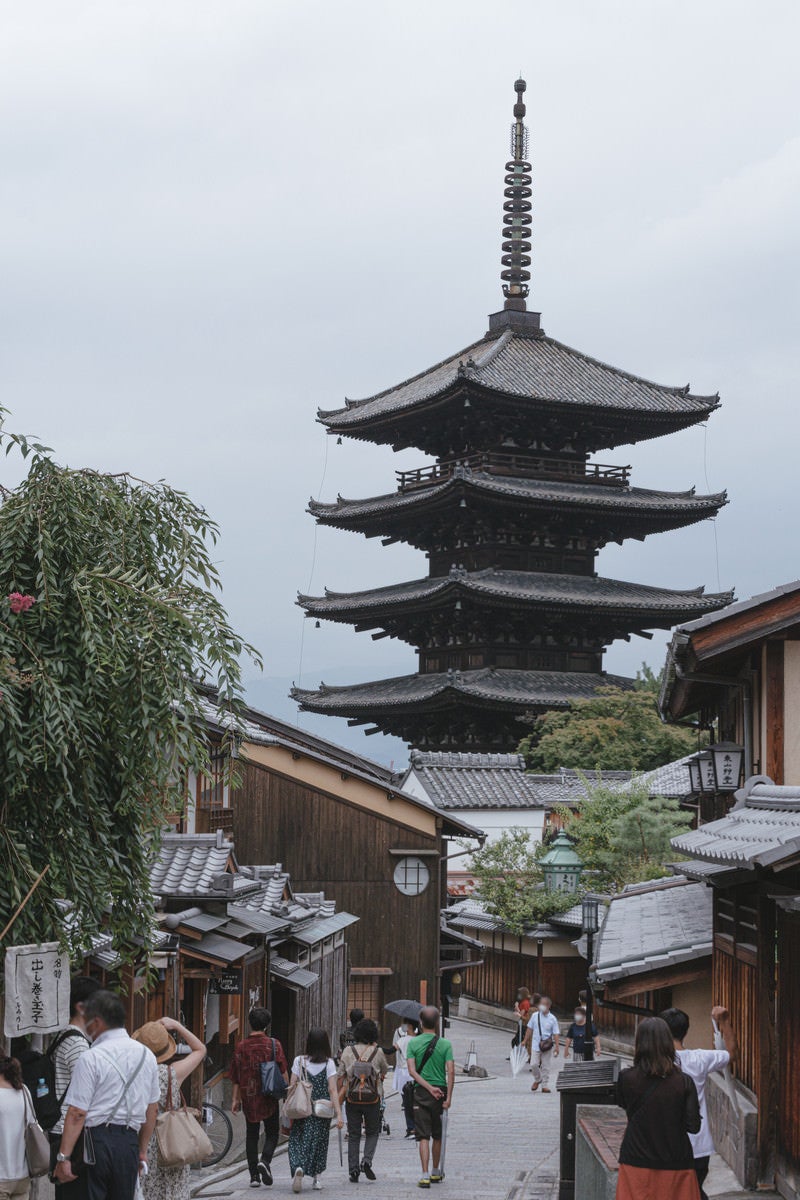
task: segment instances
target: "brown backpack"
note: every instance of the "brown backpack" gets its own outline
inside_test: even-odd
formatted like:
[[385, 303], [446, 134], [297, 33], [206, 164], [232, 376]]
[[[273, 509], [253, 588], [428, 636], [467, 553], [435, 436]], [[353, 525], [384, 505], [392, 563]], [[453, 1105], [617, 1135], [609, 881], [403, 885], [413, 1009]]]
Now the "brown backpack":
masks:
[[375, 1046], [371, 1054], [365, 1058], [357, 1057], [355, 1062], [347, 1070], [347, 1077], [348, 1081], [346, 1097], [347, 1103], [358, 1104], [374, 1104], [379, 1102], [380, 1096], [380, 1088], [379, 1074], [373, 1062], [379, 1048]]

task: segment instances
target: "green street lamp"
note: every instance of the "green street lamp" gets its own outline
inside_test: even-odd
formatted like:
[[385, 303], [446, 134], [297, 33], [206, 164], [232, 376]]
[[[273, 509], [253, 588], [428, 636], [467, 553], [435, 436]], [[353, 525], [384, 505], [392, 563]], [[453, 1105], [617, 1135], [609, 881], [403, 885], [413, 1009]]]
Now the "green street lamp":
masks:
[[541, 864], [547, 891], [554, 892], [573, 893], [577, 891], [583, 867], [582, 861], [575, 850], [572, 841], [562, 829], [554, 839], [548, 852], [542, 857]]

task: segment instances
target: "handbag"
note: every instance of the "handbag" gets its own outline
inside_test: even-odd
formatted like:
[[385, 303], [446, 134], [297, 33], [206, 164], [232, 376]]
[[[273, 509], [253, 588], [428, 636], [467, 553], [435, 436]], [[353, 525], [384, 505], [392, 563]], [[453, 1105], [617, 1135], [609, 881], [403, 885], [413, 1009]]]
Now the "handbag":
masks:
[[294, 1076], [289, 1085], [284, 1103], [283, 1114], [284, 1118], [292, 1120], [304, 1119], [312, 1115], [312, 1102], [311, 1098], [312, 1084], [307, 1075], [303, 1061], [300, 1077]]
[[50, 1141], [48, 1136], [38, 1123], [28, 1088], [23, 1086], [24, 1100], [25, 1120], [24, 1141], [29, 1177], [36, 1178], [46, 1175], [50, 1169]]
[[269, 1039], [271, 1044], [271, 1059], [260, 1063], [261, 1093], [278, 1100], [283, 1099], [286, 1094], [288, 1087], [284, 1079], [278, 1063], [275, 1059], [275, 1039]]
[[537, 1013], [537, 1017], [539, 1028], [539, 1034], [540, 1038], [539, 1043], [539, 1050], [544, 1053], [553, 1049], [554, 1043], [554, 1039], [551, 1035], [542, 1039], [541, 1032], [541, 1019], [540, 1014]]
[[181, 1107], [175, 1109], [172, 1094], [173, 1074], [170, 1069], [167, 1102], [169, 1106], [168, 1110], [158, 1115], [156, 1122], [156, 1138], [160, 1165], [168, 1168], [184, 1166], [199, 1162], [212, 1155], [213, 1148], [207, 1135], [198, 1121], [196, 1110], [187, 1108], [185, 1101], [180, 1091]]
[[313, 1115], [318, 1118], [330, 1120], [334, 1117], [335, 1113], [333, 1102], [328, 1098], [321, 1098], [313, 1101]]

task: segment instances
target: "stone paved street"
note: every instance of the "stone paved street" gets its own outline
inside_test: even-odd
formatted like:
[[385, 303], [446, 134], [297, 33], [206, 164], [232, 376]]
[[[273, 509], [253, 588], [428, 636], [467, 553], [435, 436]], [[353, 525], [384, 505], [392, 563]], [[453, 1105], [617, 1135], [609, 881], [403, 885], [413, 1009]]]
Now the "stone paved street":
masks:
[[[530, 1093], [531, 1075], [525, 1071], [513, 1080], [506, 1058], [509, 1048], [509, 1034], [480, 1024], [455, 1019], [450, 1030], [457, 1066], [457, 1083], [448, 1134], [446, 1180], [434, 1197], [464, 1200], [554, 1200], [557, 1191], [560, 1102], [552, 1079], [550, 1095]], [[349, 1182], [345, 1168], [339, 1165], [336, 1131], [332, 1131], [327, 1170], [323, 1178], [323, 1200], [369, 1200], [369, 1193], [390, 1200], [406, 1200], [421, 1194], [416, 1185], [419, 1174], [419, 1159], [414, 1142], [403, 1140], [404, 1125], [398, 1097], [392, 1094], [387, 1101], [387, 1117], [392, 1136], [382, 1135], [374, 1163], [378, 1181], [373, 1186], [362, 1178], [357, 1186]], [[249, 1173], [233, 1164], [227, 1171], [217, 1170], [194, 1182], [197, 1197], [255, 1197], [256, 1189], [249, 1189]], [[726, 1166], [715, 1157], [707, 1186], [709, 1196], [721, 1199], [731, 1194], [742, 1195]], [[288, 1161], [284, 1145], [273, 1162], [274, 1184], [269, 1194], [279, 1197], [291, 1195]], [[479, 1065], [489, 1070], [489, 1079], [474, 1079], [460, 1074], [471, 1041], [475, 1040]], [[303, 1190], [310, 1194], [310, 1181]]]
[[[506, 1057], [511, 1035], [466, 1021], [454, 1020], [450, 1032], [456, 1060], [457, 1082], [449, 1126], [446, 1156], [446, 1179], [439, 1191], [464, 1200], [479, 1196], [482, 1200], [551, 1200], [558, 1171], [559, 1102], [555, 1089], [549, 1096], [530, 1092], [531, 1075], [524, 1073], [512, 1080]], [[406, 1141], [398, 1096], [388, 1098], [386, 1114], [392, 1136], [382, 1135], [373, 1164], [379, 1181], [372, 1186], [362, 1178], [357, 1186], [350, 1183], [345, 1168], [339, 1166], [336, 1130], [332, 1132], [323, 1196], [331, 1200], [351, 1200], [370, 1191], [382, 1197], [399, 1198], [421, 1195], [416, 1185], [420, 1173], [419, 1158], [414, 1141]], [[205, 1196], [253, 1197], [246, 1169], [227, 1179], [200, 1185], [195, 1195]], [[288, 1159], [285, 1152], [277, 1154], [273, 1164], [275, 1182], [270, 1192], [278, 1196], [290, 1194]], [[458, 1074], [473, 1038], [476, 1043], [479, 1065], [490, 1071], [490, 1079], [478, 1080]], [[310, 1183], [303, 1188], [310, 1193]]]

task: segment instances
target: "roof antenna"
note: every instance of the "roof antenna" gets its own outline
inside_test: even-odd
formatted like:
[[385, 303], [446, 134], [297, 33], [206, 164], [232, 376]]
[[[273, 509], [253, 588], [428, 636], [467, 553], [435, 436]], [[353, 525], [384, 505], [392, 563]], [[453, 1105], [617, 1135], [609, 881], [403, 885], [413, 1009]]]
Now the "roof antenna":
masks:
[[528, 130], [522, 121], [527, 111], [523, 98], [526, 88], [526, 81], [520, 77], [514, 84], [517, 97], [513, 110], [515, 120], [511, 127], [511, 159], [506, 163], [504, 215], [503, 219], [502, 266], [501, 278], [506, 310], [526, 311], [526, 298], [529, 294], [530, 266], [532, 210], [531, 165], [526, 159], [528, 151]]

